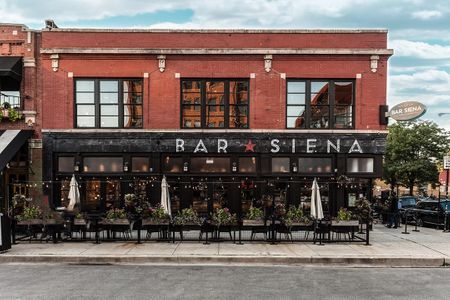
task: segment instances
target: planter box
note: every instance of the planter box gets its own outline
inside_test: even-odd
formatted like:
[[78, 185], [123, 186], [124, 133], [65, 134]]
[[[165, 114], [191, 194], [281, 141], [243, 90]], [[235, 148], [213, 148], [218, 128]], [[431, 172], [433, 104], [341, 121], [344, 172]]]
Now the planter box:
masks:
[[300, 222], [293, 222], [289, 225], [290, 227], [297, 226], [310, 226], [314, 223], [310, 222], [308, 223]]
[[130, 221], [127, 219], [103, 219], [100, 223], [100, 224], [109, 225], [130, 225]]
[[64, 224], [64, 220], [58, 219], [44, 219], [43, 222], [43, 224], [48, 225], [60, 225]]
[[34, 225], [43, 225], [44, 223], [42, 219], [31, 219], [27, 220], [19, 221], [18, 220], [17, 225], [23, 225], [27, 226]]
[[243, 220], [243, 226], [264, 226], [264, 220]]
[[357, 220], [351, 220], [349, 221], [342, 221], [336, 222], [338, 221], [332, 221], [332, 226], [359, 226], [359, 221]]
[[87, 224], [87, 220], [83, 219], [74, 219], [74, 220], [73, 224], [75, 225], [82, 226], [86, 226]]
[[168, 220], [163, 220], [147, 219], [143, 219], [142, 222], [142, 226], [149, 225], [169, 225], [170, 221]]

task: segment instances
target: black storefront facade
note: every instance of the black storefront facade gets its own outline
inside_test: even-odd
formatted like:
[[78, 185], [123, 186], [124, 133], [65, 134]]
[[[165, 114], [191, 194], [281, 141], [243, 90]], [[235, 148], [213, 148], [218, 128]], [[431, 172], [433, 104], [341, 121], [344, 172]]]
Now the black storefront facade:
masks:
[[335, 215], [340, 207], [351, 207], [359, 197], [372, 198], [372, 180], [382, 175], [382, 156], [385, 150], [386, 133], [371, 131], [298, 131], [294, 132], [253, 130], [243, 131], [209, 131], [205, 130], [191, 131], [186, 130], [172, 131], [136, 131], [117, 130], [113, 131], [93, 130], [48, 130], [43, 132], [45, 192], [54, 208], [67, 205], [70, 179], [74, 173], [80, 185], [81, 210], [88, 212], [104, 212], [109, 209], [124, 206], [124, 195], [131, 193], [137, 194], [156, 206], [160, 202], [161, 180], [164, 175], [168, 179], [173, 213], [183, 208], [191, 207], [201, 215], [206, 215], [219, 207], [227, 207], [240, 215], [244, 215], [251, 205], [260, 206], [270, 209], [273, 204], [300, 205], [307, 211], [310, 204], [311, 186], [314, 178], [318, 178], [325, 213]]

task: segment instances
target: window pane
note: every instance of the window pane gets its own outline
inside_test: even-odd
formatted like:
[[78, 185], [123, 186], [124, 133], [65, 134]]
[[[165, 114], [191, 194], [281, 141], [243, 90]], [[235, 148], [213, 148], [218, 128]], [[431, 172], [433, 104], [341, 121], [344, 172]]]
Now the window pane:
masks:
[[113, 104], [118, 103], [118, 94], [116, 93], [101, 93], [100, 96], [100, 103], [111, 103]]
[[233, 105], [231, 106], [230, 107], [230, 113], [229, 111], [230, 116], [247, 116], [248, 112], [248, 106], [244, 106], [240, 105], [241, 106]]
[[224, 82], [222, 81], [212, 81], [210, 82], [206, 82], [206, 92], [209, 93], [224, 93]]
[[289, 82], [288, 83], [287, 92], [290, 93], [305, 93], [305, 82], [301, 82], [291, 81]]
[[239, 172], [244, 173], [255, 173], [256, 171], [256, 157], [240, 157], [239, 160]]
[[129, 115], [136, 116], [142, 116], [143, 114], [143, 110], [142, 105], [124, 105], [124, 115], [127, 116], [131, 116]]
[[132, 167], [131, 171], [134, 172], [149, 172], [150, 166], [148, 157], [132, 157]]
[[100, 81], [100, 91], [103, 92], [118, 92], [118, 81], [113, 81], [107, 80], [109, 81]]
[[305, 105], [306, 101], [305, 98], [305, 94], [288, 94], [287, 97], [287, 104], [293, 105]]
[[77, 115], [80, 116], [95, 116], [95, 106], [93, 105], [77, 105]]
[[74, 157], [58, 157], [58, 172], [73, 172], [74, 170]]
[[234, 94], [230, 94], [230, 101], [229, 99], [230, 105], [239, 104], [244, 105], [248, 105], [248, 93], [246, 92], [242, 93]]
[[124, 93], [123, 96], [123, 103], [126, 104], [142, 104], [142, 97], [143, 97], [141, 93]]
[[275, 173], [286, 173], [290, 172], [290, 159], [287, 157], [273, 157], [272, 160], [272, 172]]
[[321, 94], [324, 93], [328, 93], [329, 83], [327, 82], [311, 82], [311, 93], [317, 93]]
[[311, 94], [311, 105], [325, 105], [329, 104], [329, 100], [328, 93], [320, 93], [318, 94]]
[[338, 105], [350, 105], [354, 102], [352, 100], [353, 98], [353, 83], [351, 82], [335, 82], [335, 104]]
[[163, 171], [165, 172], [174, 173], [178, 173], [182, 172], [183, 168], [183, 161], [181, 157], [171, 157], [167, 156], [164, 160], [163, 167]]
[[248, 91], [248, 81], [230, 81], [229, 86], [230, 84], [230, 94], [241, 93], [245, 92], [246, 95]]
[[230, 158], [222, 157], [191, 157], [191, 172], [198, 172], [202, 173], [204, 172], [217, 173], [223, 173], [230, 172]]
[[305, 106], [288, 106], [287, 109], [287, 115], [290, 116], [304, 116], [305, 110]]
[[77, 127], [95, 127], [95, 118], [94, 116], [90, 117], [78, 116], [77, 119]]
[[305, 157], [303, 158], [299, 158], [299, 163], [298, 167], [300, 173], [331, 173], [332, 171], [332, 159], [330, 158], [319, 158]]
[[310, 128], [328, 128], [329, 126], [329, 106], [311, 106], [311, 113]]
[[122, 172], [123, 168], [123, 157], [85, 157], [83, 160], [83, 172]]
[[124, 116], [124, 128], [142, 128], [143, 126], [142, 120], [143, 121], [142, 117], [132, 116]]
[[233, 116], [231, 116], [230, 119], [230, 125], [229, 123], [230, 128], [248, 128], [248, 121], [246, 116], [237, 117]]
[[77, 80], [76, 83], [76, 91], [79, 92], [93, 92], [94, 90], [94, 81], [92, 80]]
[[94, 103], [94, 93], [77, 93], [76, 96], [76, 103]]
[[124, 80], [123, 83], [123, 89], [124, 93], [133, 92], [137, 93], [141, 93], [143, 92], [142, 85], [142, 80]]
[[370, 173], [374, 171], [374, 159], [372, 158], [348, 158], [347, 161], [347, 172], [352, 173]]
[[118, 115], [119, 111], [118, 109], [118, 105], [101, 105], [101, 115], [114, 115], [114, 116]]
[[334, 123], [335, 128], [351, 128], [353, 124], [352, 123], [352, 106], [337, 106], [339, 107], [335, 107], [334, 111], [335, 121], [335, 125]]
[[184, 93], [189, 92], [193, 92], [200, 93], [201, 82], [199, 81], [189, 81], [186, 80], [182, 81], [182, 92]]
[[119, 125], [119, 120], [118, 116], [107, 117], [103, 116], [102, 116], [100, 120], [100, 127], [118, 127]]
[[196, 104], [200, 105], [201, 104], [201, 100], [200, 93], [183, 93], [183, 104]]
[[287, 128], [305, 128], [305, 118], [303, 117], [287, 117]]

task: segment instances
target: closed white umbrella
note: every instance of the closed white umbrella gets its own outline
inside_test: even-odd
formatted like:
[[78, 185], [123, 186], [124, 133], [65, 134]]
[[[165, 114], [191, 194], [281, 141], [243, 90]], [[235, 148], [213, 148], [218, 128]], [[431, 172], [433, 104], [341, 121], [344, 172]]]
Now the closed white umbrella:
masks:
[[69, 199], [69, 203], [67, 207], [67, 211], [73, 211], [75, 206], [75, 205], [80, 203], [80, 196], [79, 187], [74, 175], [73, 174], [70, 184], [70, 188], [68, 197]]
[[170, 217], [171, 215], [171, 208], [169, 190], [169, 186], [168, 184], [165, 176], [164, 175], [161, 184], [161, 206]]
[[318, 184], [316, 179], [315, 177], [312, 185], [311, 204], [311, 210], [310, 214], [312, 218], [316, 220], [320, 220], [324, 218], [322, 205], [320, 192]]

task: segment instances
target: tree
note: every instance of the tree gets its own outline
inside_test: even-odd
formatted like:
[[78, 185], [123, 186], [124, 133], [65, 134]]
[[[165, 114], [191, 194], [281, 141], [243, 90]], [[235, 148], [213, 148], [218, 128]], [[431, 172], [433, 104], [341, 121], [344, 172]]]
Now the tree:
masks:
[[436, 183], [438, 180], [438, 164], [442, 162], [443, 156], [447, 153], [450, 148], [450, 133], [439, 127], [435, 123], [427, 121], [419, 121], [415, 122], [397, 122], [396, 124], [389, 126], [389, 132], [387, 140], [387, 145], [384, 163], [384, 180], [393, 187], [399, 184], [403, 185], [409, 188], [411, 194], [412, 194], [414, 186], [429, 183]]

